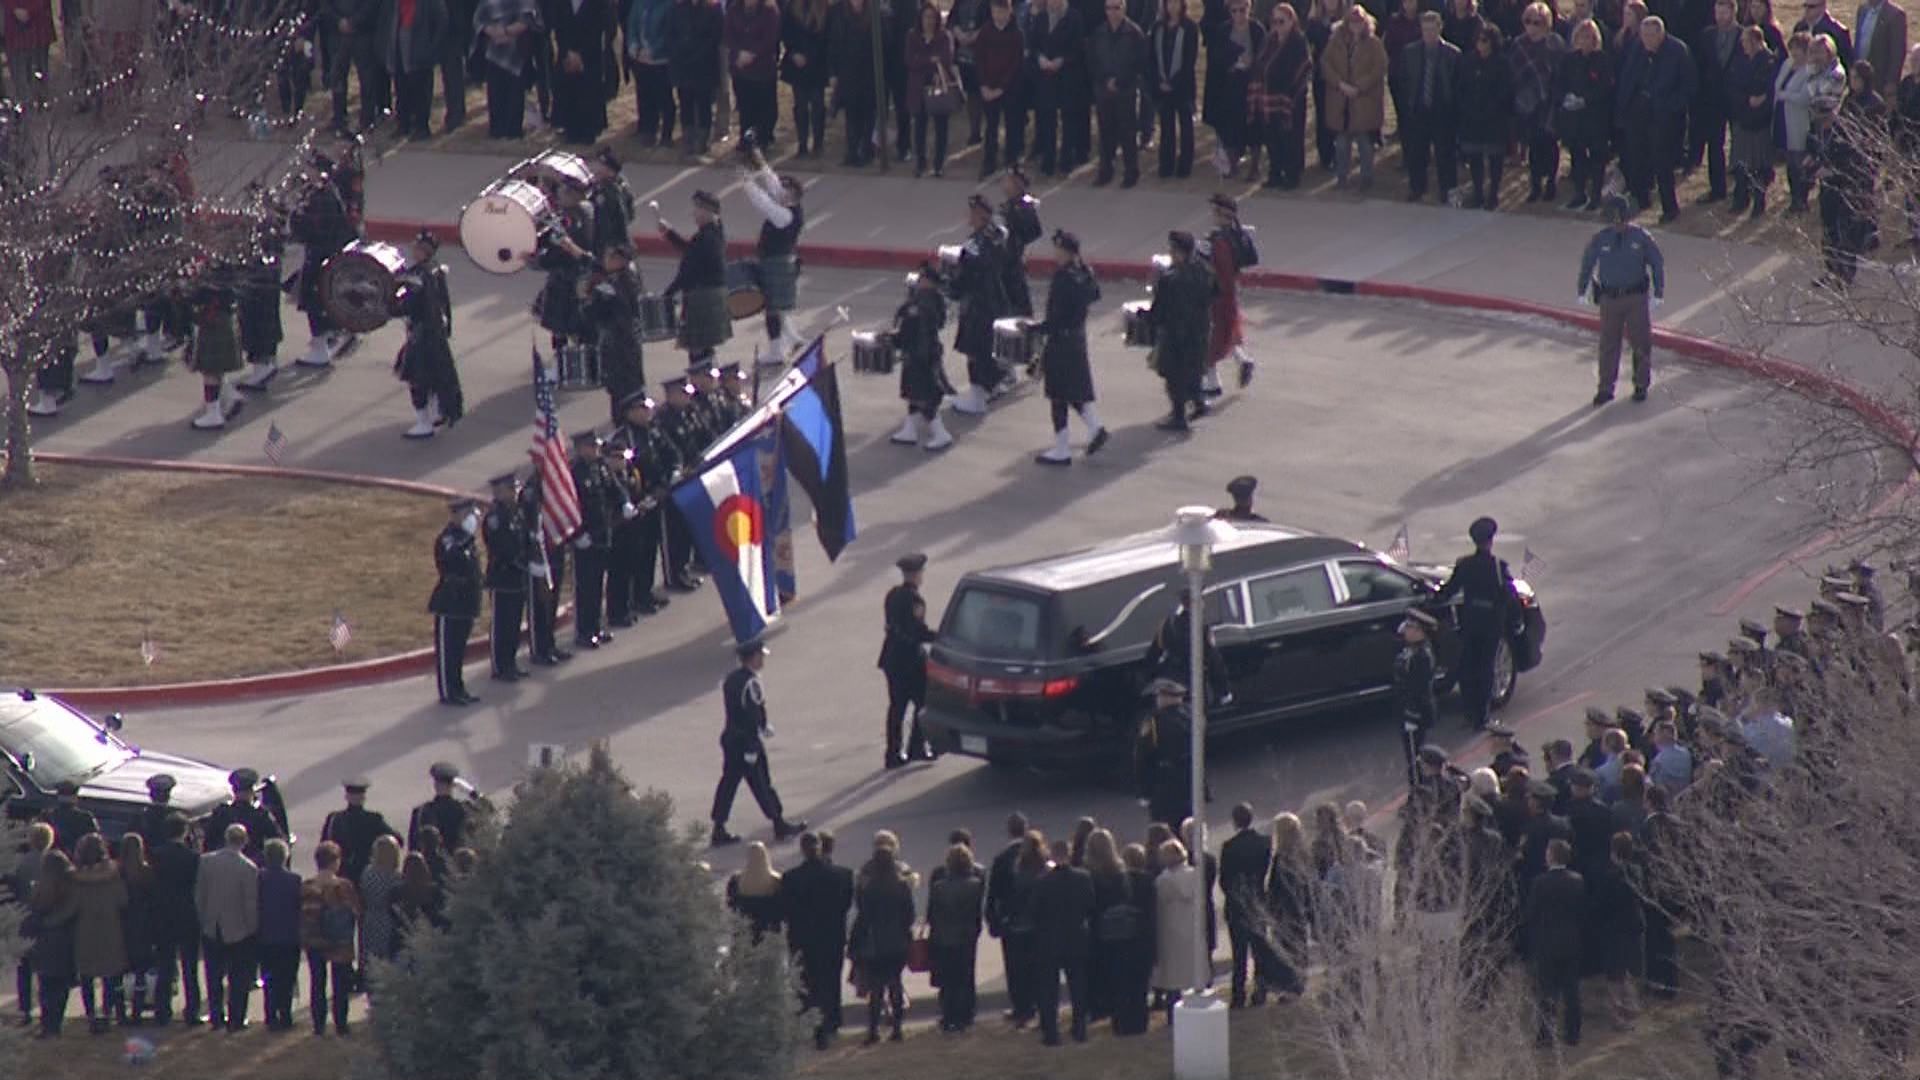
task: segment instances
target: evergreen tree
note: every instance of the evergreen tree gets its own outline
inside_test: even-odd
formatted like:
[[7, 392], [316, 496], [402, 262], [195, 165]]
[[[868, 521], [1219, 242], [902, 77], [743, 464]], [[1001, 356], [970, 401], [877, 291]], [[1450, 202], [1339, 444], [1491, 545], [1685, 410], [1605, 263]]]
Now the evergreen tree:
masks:
[[496, 845], [449, 899], [445, 933], [415, 932], [400, 963], [376, 970], [372, 1023], [386, 1072], [396, 1080], [526, 1080], [533, 1077], [608, 1080], [672, 1077], [678, 1080], [776, 1080], [791, 1073], [799, 1025], [783, 938], [772, 936], [756, 947], [718, 899], [691, 832], [675, 831], [671, 800], [659, 792], [636, 793], [601, 747], [585, 767], [538, 771], [522, 785]]

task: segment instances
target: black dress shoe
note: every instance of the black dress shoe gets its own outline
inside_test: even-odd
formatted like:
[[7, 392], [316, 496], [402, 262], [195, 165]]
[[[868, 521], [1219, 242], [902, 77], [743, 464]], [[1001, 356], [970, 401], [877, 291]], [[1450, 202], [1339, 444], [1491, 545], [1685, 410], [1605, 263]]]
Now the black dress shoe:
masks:
[[1106, 446], [1110, 439], [1109, 431], [1103, 427], [1095, 433], [1095, 434], [1088, 444], [1085, 453], [1090, 456], [1096, 453]]
[[596, 641], [602, 646], [611, 645], [615, 639], [613, 635], [605, 631], [601, 631], [596, 637]]
[[643, 615], [652, 615], [658, 613], [669, 605], [670, 601], [665, 598], [648, 598], [638, 602], [635, 606], [636, 611]]
[[710, 835], [710, 846], [719, 847], [737, 844], [741, 842], [741, 838], [734, 834], [729, 833], [725, 828], [715, 824]]
[[799, 835], [807, 830], [809, 824], [804, 820], [792, 822], [781, 820], [774, 823], [774, 834], [776, 841], [783, 841]]
[[697, 579], [687, 577], [670, 580], [667, 584], [668, 589], [679, 592], [691, 592], [696, 591], [700, 588], [702, 583]]
[[507, 683], [518, 682], [525, 674], [514, 670], [513, 672], [500, 672], [491, 674], [490, 677], [493, 681]]
[[481, 699], [476, 695], [463, 691], [458, 698], [458, 703], [462, 705], [469, 705], [478, 703]]
[[1603, 390], [1597, 392], [1592, 400], [1592, 406], [1597, 407], [1605, 405], [1613, 400], [1614, 394], [1612, 390]]
[[600, 642], [598, 638], [590, 637], [576, 637], [575, 642], [576, 649], [596, 649], [600, 647]]
[[883, 759], [883, 769], [888, 770], [894, 770], [905, 766], [907, 762], [903, 756], [896, 754], [887, 754]]
[[629, 629], [635, 625], [634, 620], [630, 617], [623, 617], [621, 618], [610, 618], [608, 621], [608, 626], [616, 628]]
[[1647, 400], [1648, 394], [1647, 388], [1637, 388], [1632, 392], [1631, 401], [1638, 403], [1643, 403]]
[[1184, 417], [1170, 416], [1156, 423], [1155, 428], [1162, 431], [1178, 433], [1188, 433], [1191, 429]]

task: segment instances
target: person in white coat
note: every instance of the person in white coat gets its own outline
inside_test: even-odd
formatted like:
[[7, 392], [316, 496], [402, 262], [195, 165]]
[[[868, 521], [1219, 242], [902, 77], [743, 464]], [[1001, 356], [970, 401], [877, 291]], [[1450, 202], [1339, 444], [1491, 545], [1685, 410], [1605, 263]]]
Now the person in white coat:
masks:
[[1155, 879], [1156, 953], [1151, 985], [1159, 995], [1164, 995], [1170, 1006], [1185, 990], [1206, 985], [1211, 981], [1210, 958], [1204, 955], [1204, 942], [1196, 939], [1195, 909], [1202, 901], [1202, 874], [1190, 863], [1186, 846], [1177, 840], [1168, 840], [1161, 845], [1157, 854], [1163, 870]]

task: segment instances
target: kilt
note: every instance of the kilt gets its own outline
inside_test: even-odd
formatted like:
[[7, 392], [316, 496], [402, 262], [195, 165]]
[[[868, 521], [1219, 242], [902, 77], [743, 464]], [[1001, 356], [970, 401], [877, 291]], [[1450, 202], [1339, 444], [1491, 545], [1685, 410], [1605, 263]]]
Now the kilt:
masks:
[[250, 284], [241, 291], [238, 310], [241, 345], [247, 356], [271, 357], [275, 354], [283, 338], [281, 311], [281, 296], [277, 279], [267, 282]]
[[944, 371], [942, 351], [936, 345], [931, 353], [905, 351], [901, 352], [900, 379], [900, 397], [911, 404], [933, 404], [954, 391]]
[[679, 346], [692, 352], [716, 348], [729, 340], [732, 335], [732, 320], [726, 304], [726, 290], [721, 287], [706, 287], [685, 291], [681, 328], [677, 340]]
[[1095, 401], [1093, 380], [1084, 332], [1052, 334], [1048, 336], [1041, 357], [1045, 397], [1050, 401], [1058, 401], [1073, 405], [1083, 405]]
[[550, 272], [542, 291], [536, 298], [534, 312], [540, 326], [551, 333], [572, 337], [581, 336], [590, 332], [591, 328], [584, 316], [578, 294], [580, 276], [571, 272]]
[[797, 283], [799, 272], [798, 260], [793, 254], [761, 257], [757, 263], [757, 275], [769, 309], [778, 312], [793, 311], [797, 305]]
[[232, 309], [224, 309], [210, 317], [203, 314], [196, 321], [189, 366], [201, 375], [225, 375], [239, 371], [243, 367]]

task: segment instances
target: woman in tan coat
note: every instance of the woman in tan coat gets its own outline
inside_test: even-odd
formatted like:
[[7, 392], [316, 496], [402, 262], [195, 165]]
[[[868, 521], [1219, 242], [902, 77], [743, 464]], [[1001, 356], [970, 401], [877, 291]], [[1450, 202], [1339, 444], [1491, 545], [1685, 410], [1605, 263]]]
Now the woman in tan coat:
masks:
[[1386, 80], [1388, 72], [1388, 59], [1383, 42], [1376, 36], [1374, 18], [1358, 5], [1348, 10], [1323, 51], [1321, 62], [1327, 98], [1326, 111], [1327, 125], [1336, 135], [1335, 185], [1344, 188], [1357, 150], [1359, 158], [1360, 190], [1369, 190], [1372, 184], [1375, 137], [1384, 129]]
[[[108, 1013], [124, 1016], [123, 977], [129, 968], [123, 921], [129, 895], [117, 864], [108, 857], [104, 840], [97, 832], [81, 837], [75, 848], [75, 871], [72, 879], [76, 909], [74, 926], [75, 970], [91, 1032], [100, 1033], [109, 1029]], [[95, 979], [99, 980], [103, 999], [96, 1002]]]

